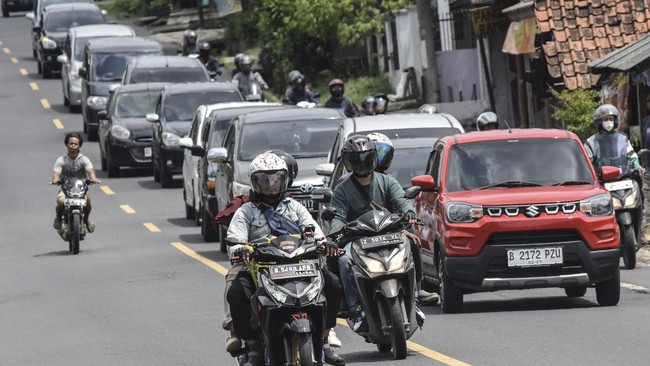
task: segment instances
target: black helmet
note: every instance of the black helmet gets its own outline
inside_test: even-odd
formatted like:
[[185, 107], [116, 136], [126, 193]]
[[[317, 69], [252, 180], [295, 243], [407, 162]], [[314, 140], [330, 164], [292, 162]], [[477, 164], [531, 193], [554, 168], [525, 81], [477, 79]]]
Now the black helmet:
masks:
[[291, 187], [293, 182], [296, 178], [298, 174], [298, 164], [295, 158], [290, 154], [278, 149], [268, 150], [267, 152], [273, 153], [285, 161], [288, 171], [289, 182], [288, 183], [288, 187]]
[[245, 55], [243, 56], [242, 56], [239, 62], [240, 70], [245, 73], [249, 73], [252, 69], [252, 65], [253, 61], [251, 57], [249, 55]]
[[200, 44], [199, 49], [199, 54], [202, 56], [209, 56], [210, 54], [210, 45], [208, 42], [204, 42]]
[[[494, 129], [498, 128], [498, 122], [497, 115], [493, 112], [485, 112], [478, 116], [476, 124], [478, 131], [482, 131], [488, 129]], [[492, 126], [492, 128], [489, 127]]]
[[367, 176], [373, 172], [377, 165], [377, 152], [373, 141], [366, 136], [360, 135], [353, 135], [345, 143], [342, 149], [342, 158], [344, 165], [348, 171], [352, 171], [355, 176], [362, 177]]
[[376, 114], [375, 105], [375, 97], [373, 96], [368, 96], [363, 99], [361, 103], [361, 107], [365, 114], [368, 115], [374, 115]]
[[329, 89], [332, 96], [337, 97], [341, 97], [344, 93], [344, 82], [340, 79], [332, 79], [329, 84]]

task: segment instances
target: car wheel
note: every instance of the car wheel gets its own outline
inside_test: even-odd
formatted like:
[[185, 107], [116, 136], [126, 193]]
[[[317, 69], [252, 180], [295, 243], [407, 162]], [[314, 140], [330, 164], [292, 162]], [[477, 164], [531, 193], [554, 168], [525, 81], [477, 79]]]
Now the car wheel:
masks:
[[6, 18], [7, 17], [9, 17], [9, 11], [7, 9], [3, 8], [2, 11], [2, 16]]
[[198, 209], [195, 210], [194, 219], [195, 225], [200, 227], [201, 226], [202, 218], [202, 212], [203, 210], [199, 205]]
[[112, 161], [111, 158], [110, 153], [109, 153], [106, 159], [107, 163], [108, 177], [113, 178], [118, 178], [120, 173], [120, 169], [119, 165]]
[[106, 158], [102, 153], [100, 158], [101, 162], [101, 169], [102, 171], [106, 171], [108, 169], [107, 166], [107, 160]]
[[37, 71], [40, 76], [43, 72], [42, 68], [42, 64], [37, 58]]
[[463, 294], [459, 288], [455, 286], [451, 280], [447, 275], [444, 262], [444, 257], [441, 253], [438, 259], [438, 265], [440, 284], [440, 290], [439, 294], [440, 298], [440, 306], [444, 313], [457, 313], [461, 311], [463, 306]]
[[171, 188], [173, 185], [173, 178], [172, 174], [168, 172], [166, 168], [162, 165], [159, 170], [160, 172], [160, 179], [161, 187], [164, 188]]
[[183, 196], [185, 204], [185, 215], [186, 219], [190, 220], [194, 220], [195, 215], [195, 211], [193, 207], [192, 206], [187, 204], [187, 196], [185, 190], [183, 190]]
[[36, 49], [33, 48], [33, 58], [36, 59], [37, 59], [37, 53]]
[[82, 112], [83, 128], [83, 132], [87, 134], [88, 134], [88, 124], [85, 116]]
[[42, 63], [42, 68], [41, 66], [42, 71], [43, 79], [48, 79], [52, 78], [52, 73], [51, 66], [46, 63]]
[[70, 93], [69, 92], [69, 88], [66, 88], [67, 93], [64, 92], [63, 95], [63, 102], [64, 106], [70, 106], [70, 102], [69, 97]]
[[625, 225], [620, 227], [620, 231], [621, 233], [620, 237], [623, 261], [626, 269], [634, 269], [636, 266], [636, 237], [633, 225]]
[[597, 302], [602, 306], [612, 306], [617, 305], [620, 299], [620, 268], [617, 267], [613, 276], [613, 277], [606, 281], [596, 284], [596, 292]]
[[587, 289], [586, 286], [580, 286], [578, 287], [569, 287], [565, 288], [565, 292], [568, 297], [583, 297], [586, 293]]
[[98, 141], [98, 129], [96, 128], [91, 128], [89, 125], [88, 127], [87, 135], [89, 141]]
[[209, 211], [205, 209], [202, 209], [201, 232], [202, 238], [203, 236], [204, 241], [209, 242], [216, 242], [218, 239], [218, 234], [213, 225], [213, 219], [211, 216]]

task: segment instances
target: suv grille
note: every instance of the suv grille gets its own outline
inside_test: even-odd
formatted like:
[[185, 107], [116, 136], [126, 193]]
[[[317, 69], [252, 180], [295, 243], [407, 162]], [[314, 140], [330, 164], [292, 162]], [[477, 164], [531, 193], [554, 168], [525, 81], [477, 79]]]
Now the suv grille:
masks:
[[579, 206], [579, 202], [566, 202], [562, 203], [542, 204], [513, 205], [515, 206], [484, 206], [483, 210], [485, 215], [492, 217], [499, 217], [503, 215], [510, 217], [518, 216], [519, 214], [529, 217], [537, 217], [543, 212], [547, 215], [555, 215], [561, 212], [565, 214], [571, 214], [575, 213]]
[[298, 201], [304, 205], [315, 218], [317, 217], [318, 213], [318, 204], [314, 202], [311, 198], [311, 193], [315, 187], [314, 186], [305, 184], [306, 185], [298, 186], [299, 187], [294, 186], [288, 189], [287, 191], [293, 199]]

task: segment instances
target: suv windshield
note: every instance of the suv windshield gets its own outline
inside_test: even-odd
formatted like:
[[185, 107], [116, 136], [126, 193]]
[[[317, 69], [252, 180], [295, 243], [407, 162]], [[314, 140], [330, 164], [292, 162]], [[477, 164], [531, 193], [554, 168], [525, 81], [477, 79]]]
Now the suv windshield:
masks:
[[593, 184], [594, 180], [589, 165], [578, 143], [570, 139], [518, 139], [513, 140], [486, 141], [456, 145], [450, 149], [448, 161], [446, 189], [450, 191], [459, 191], [486, 188], [508, 187], [561, 185], [570, 182], [574, 184]]
[[[178, 83], [183, 82], [203, 82], [210, 81], [201, 67], [193, 67], [191, 68], [137, 68], [133, 70], [130, 79], [130, 83], [162, 82]], [[236, 101], [241, 101], [241, 99], [237, 99]]]
[[121, 81], [127, 65], [130, 60], [137, 56], [144, 55], [141, 53], [93, 53], [93, 81]]
[[73, 11], [67, 12], [61, 11], [59, 12], [49, 13], [46, 18], [44, 24], [44, 29], [49, 32], [66, 32], [71, 28], [77, 26], [96, 24], [104, 24], [104, 19], [101, 13], [94, 11]]
[[228, 102], [241, 102], [241, 97], [238, 93], [232, 92], [222, 92], [211, 90], [201, 92], [177, 94], [168, 95], [165, 100], [164, 109], [164, 114], [166, 122], [181, 121], [188, 121], [192, 120], [196, 111], [200, 105], [207, 105]]
[[329, 120], [312, 120], [296, 122], [292, 121], [283, 121], [249, 124], [243, 126], [241, 134], [240, 148], [238, 159], [242, 161], [250, 161], [261, 152], [271, 149], [277, 149], [282, 150], [292, 155], [296, 158], [319, 157], [326, 157], [331, 147], [340, 123], [339, 119]]
[[411, 178], [415, 176], [425, 174], [426, 162], [431, 148], [415, 147], [396, 147], [394, 151], [394, 155], [391, 166], [386, 172], [387, 174], [391, 175], [399, 182], [401, 186], [406, 188], [411, 186]]
[[155, 113], [157, 99], [160, 94], [159, 91], [142, 91], [138, 92], [126, 92], [118, 95], [116, 101], [115, 116], [122, 118], [144, 118], [149, 113]]

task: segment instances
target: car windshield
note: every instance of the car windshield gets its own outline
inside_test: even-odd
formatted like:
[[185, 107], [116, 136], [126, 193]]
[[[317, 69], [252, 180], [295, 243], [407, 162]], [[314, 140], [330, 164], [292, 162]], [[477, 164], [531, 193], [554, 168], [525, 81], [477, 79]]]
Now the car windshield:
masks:
[[93, 81], [121, 81], [127, 65], [130, 60], [137, 56], [144, 55], [141, 53], [94, 53], [93, 58], [94, 71], [93, 74]]
[[420, 147], [396, 147], [394, 153], [394, 155], [391, 166], [386, 172], [396, 178], [402, 187], [406, 188], [411, 186], [411, 178], [415, 176], [424, 174], [426, 166], [426, 162], [429, 154], [430, 148]]
[[40, 2], [40, 6], [41, 12], [46, 7], [50, 5], [56, 4], [69, 3], [92, 3], [92, 0], [41, 0]]
[[326, 157], [331, 147], [340, 123], [338, 119], [325, 120], [281, 121], [272, 122], [248, 124], [242, 128], [239, 154], [238, 159], [242, 161], [250, 161], [261, 152], [271, 149], [283, 150], [297, 158], [318, 157]]
[[197, 109], [201, 105], [205, 105], [228, 102], [239, 102], [242, 100], [240, 94], [229, 91], [218, 91], [210, 90], [201, 92], [174, 94], [169, 95], [165, 100], [164, 111], [165, 120], [169, 122], [178, 121], [188, 121], [192, 120]]
[[446, 187], [447, 191], [460, 191], [487, 188], [502, 189], [509, 187], [559, 185], [568, 182], [582, 182], [586, 184], [593, 184], [594, 180], [587, 160], [577, 142], [570, 139], [521, 139], [486, 141], [456, 145], [450, 149], [448, 160]]
[[143, 118], [150, 113], [155, 113], [157, 100], [160, 94], [160, 91], [138, 91], [136, 92], [129, 92], [121, 93], [117, 96], [116, 101], [115, 116], [122, 118]]
[[[205, 82], [210, 80], [201, 67], [181, 68], [173, 68], [138, 68], [133, 70], [129, 83], [161, 82], [179, 83], [182, 82]], [[240, 99], [236, 101], [242, 101]]]
[[221, 146], [224, 134], [227, 129], [232, 118], [226, 119], [215, 119], [210, 122], [210, 129], [209, 133], [210, 133], [208, 141], [206, 145], [208, 149], [212, 147], [217, 147]]
[[46, 18], [44, 24], [44, 29], [49, 32], [67, 32], [71, 27], [94, 24], [100, 24], [104, 23], [104, 19], [101, 13], [94, 11], [72, 11], [68, 12], [60, 11], [59, 12], [49, 13]]

